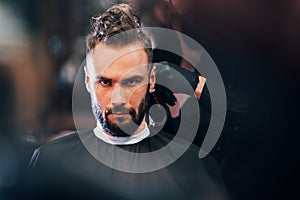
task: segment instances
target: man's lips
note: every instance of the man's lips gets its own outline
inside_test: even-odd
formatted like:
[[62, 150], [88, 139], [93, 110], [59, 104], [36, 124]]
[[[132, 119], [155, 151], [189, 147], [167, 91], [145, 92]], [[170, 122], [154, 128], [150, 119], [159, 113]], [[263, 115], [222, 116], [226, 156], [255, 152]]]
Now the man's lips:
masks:
[[126, 117], [130, 115], [129, 113], [115, 112], [117, 113], [112, 113], [112, 116], [115, 117]]

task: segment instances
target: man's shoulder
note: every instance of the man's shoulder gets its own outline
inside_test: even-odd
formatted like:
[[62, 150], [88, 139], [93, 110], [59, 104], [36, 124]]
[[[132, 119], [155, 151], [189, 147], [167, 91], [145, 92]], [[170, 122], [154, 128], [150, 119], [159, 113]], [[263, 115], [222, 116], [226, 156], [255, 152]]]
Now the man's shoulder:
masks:
[[62, 145], [60, 146], [68, 145], [75, 146], [82, 143], [82, 139], [87, 137], [93, 135], [93, 131], [92, 130], [88, 130], [90, 131], [80, 132], [75, 131], [63, 136], [59, 137], [57, 137], [42, 145], [41, 148], [52, 146], [57, 146]]
[[80, 138], [78, 132], [74, 132], [72, 133], [62, 137], [57, 138], [53, 140], [49, 141], [46, 143], [42, 145], [38, 148], [39, 151], [43, 151], [48, 150], [59, 148], [59, 149], [63, 148], [67, 148], [69, 147], [71, 148], [80, 144]]
[[55, 135], [55, 136], [50, 138], [46, 144], [54, 144], [66, 141], [77, 139], [78, 135], [78, 132], [76, 131], [71, 131], [73, 132], [69, 132], [64, 134]]
[[88, 131], [82, 133], [74, 132], [65, 136], [55, 139], [44, 144], [34, 150], [32, 157], [30, 161], [29, 166], [33, 168], [37, 165], [37, 163], [42, 161], [46, 159], [50, 161], [50, 158], [57, 158], [69, 156], [69, 154], [71, 154], [85, 151], [84, 147], [81, 140], [82, 135], [84, 137], [88, 136], [92, 134], [92, 131]]

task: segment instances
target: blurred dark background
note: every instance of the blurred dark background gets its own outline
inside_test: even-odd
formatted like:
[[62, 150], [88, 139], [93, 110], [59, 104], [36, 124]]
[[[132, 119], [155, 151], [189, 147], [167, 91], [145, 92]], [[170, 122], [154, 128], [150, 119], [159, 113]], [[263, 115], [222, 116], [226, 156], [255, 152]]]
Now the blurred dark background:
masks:
[[0, 100], [1, 104], [0, 131], [0, 190], [10, 191], [17, 182], [34, 149], [48, 140], [75, 129], [72, 117], [72, 88], [75, 75], [85, 56], [85, 37], [90, 31], [89, 18], [95, 14], [100, 13], [113, 3], [129, 2], [135, 5], [141, 11], [144, 25], [170, 28], [183, 32], [194, 39], [205, 48], [217, 65], [224, 81], [227, 93], [228, 109], [224, 132], [213, 152], [220, 165], [226, 186], [232, 199], [287, 199], [296, 195], [296, 178], [298, 154], [297, 142], [299, 126], [298, 109], [299, 76], [300, 50], [300, 0], [263, 1], [253, 0], [168, 0], [141, 0], [129, 1], [105, 0], [0, 0]]

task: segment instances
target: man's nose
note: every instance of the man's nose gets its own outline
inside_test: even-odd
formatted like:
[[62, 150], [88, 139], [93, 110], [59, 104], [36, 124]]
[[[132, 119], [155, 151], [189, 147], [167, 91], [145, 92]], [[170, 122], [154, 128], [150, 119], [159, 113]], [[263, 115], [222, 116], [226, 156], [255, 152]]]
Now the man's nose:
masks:
[[116, 85], [114, 88], [113, 92], [112, 93], [112, 105], [126, 105], [126, 104], [128, 100], [128, 95], [126, 90], [119, 85]]

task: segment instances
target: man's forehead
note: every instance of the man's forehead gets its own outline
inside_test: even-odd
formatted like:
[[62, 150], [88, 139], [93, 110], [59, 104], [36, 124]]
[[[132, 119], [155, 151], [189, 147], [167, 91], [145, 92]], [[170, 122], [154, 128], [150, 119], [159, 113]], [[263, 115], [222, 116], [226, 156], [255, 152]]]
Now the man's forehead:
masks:
[[144, 48], [141, 43], [135, 43], [124, 46], [110, 46], [100, 43], [95, 48], [87, 57], [88, 61], [87, 65], [92, 65], [96, 73], [101, 73], [108, 70], [131, 70], [134, 68], [141, 66], [148, 66], [148, 57]]

